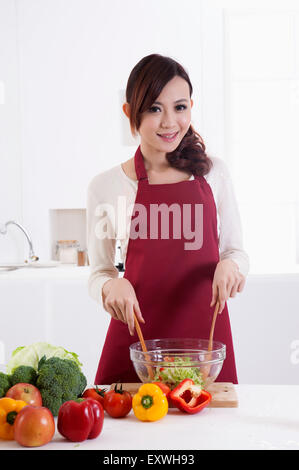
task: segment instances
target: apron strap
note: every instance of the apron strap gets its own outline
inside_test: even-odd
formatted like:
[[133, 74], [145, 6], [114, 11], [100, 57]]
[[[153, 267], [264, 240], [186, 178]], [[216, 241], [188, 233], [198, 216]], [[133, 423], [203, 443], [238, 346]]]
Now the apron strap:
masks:
[[144, 164], [143, 156], [140, 149], [140, 145], [139, 145], [135, 153], [134, 162], [135, 160], [135, 169], [138, 180], [138, 181], [143, 180], [147, 180], [148, 182], [148, 178], [146, 170]]
[[[135, 169], [138, 181], [142, 180], [146, 180], [148, 183], [148, 177], [147, 172], [145, 168], [143, 157], [141, 150], [139, 145], [135, 153], [134, 161], [135, 163]], [[194, 175], [194, 179], [196, 179], [200, 181], [202, 181], [203, 177], [204, 176]]]

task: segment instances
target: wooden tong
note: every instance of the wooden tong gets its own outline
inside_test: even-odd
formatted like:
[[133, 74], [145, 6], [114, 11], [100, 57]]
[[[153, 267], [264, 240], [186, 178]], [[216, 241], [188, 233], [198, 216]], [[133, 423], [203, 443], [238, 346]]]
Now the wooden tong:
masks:
[[[143, 352], [147, 353], [147, 349], [146, 347], [141, 329], [137, 318], [134, 312], [134, 320], [135, 326]], [[146, 365], [150, 379], [153, 380], [154, 378], [154, 372], [151, 366], [150, 365]], [[145, 359], [150, 362], [150, 358], [148, 354], [145, 354]]]
[[213, 347], [213, 339], [214, 331], [216, 320], [220, 306], [220, 304], [219, 300], [217, 300], [213, 316], [212, 323], [210, 331], [209, 342], [208, 347], [208, 351], [211, 351]]
[[[220, 304], [219, 300], [217, 300], [213, 316], [210, 332], [208, 347], [208, 352], [212, 351], [213, 347], [213, 338], [215, 325], [220, 305]], [[205, 382], [210, 372], [211, 365], [207, 365], [202, 368], [201, 371], [203, 375], [203, 378], [204, 382]], [[205, 361], [209, 361], [213, 358], [211, 354], [207, 354], [205, 360]]]

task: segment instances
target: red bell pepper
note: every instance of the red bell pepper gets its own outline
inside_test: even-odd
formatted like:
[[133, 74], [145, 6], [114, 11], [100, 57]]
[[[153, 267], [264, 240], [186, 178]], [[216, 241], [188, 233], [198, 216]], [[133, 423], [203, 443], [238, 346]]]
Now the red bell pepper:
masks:
[[193, 379], [184, 379], [178, 386], [172, 390], [170, 394], [170, 398], [173, 404], [182, 411], [190, 414], [194, 414], [200, 411], [210, 403], [212, 397], [210, 393], [204, 390], [202, 390], [200, 385], [195, 385]]
[[81, 398], [77, 400], [71, 400], [63, 403], [59, 409], [57, 421], [57, 428], [61, 435], [69, 440], [77, 442], [95, 438], [101, 433], [104, 419], [104, 410], [102, 404], [91, 398]]

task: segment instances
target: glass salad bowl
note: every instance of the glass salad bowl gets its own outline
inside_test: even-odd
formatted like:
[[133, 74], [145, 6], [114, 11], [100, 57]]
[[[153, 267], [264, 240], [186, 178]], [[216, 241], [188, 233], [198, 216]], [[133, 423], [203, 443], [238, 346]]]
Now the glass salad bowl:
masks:
[[144, 383], [159, 381], [165, 383], [172, 389], [186, 378], [191, 378], [196, 384], [200, 384], [202, 388], [206, 388], [216, 380], [222, 368], [224, 360], [226, 356], [226, 345], [217, 341], [213, 341], [213, 349], [208, 352], [208, 340], [187, 338], [171, 338], [169, 339], [156, 339], [144, 341], [148, 352], [143, 352], [142, 347], [140, 342], [134, 343], [130, 345], [130, 356], [139, 379]]

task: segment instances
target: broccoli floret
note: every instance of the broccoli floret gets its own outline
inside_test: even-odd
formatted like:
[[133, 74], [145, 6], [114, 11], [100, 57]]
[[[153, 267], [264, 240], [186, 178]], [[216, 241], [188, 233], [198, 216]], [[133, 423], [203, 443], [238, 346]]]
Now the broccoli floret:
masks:
[[40, 360], [37, 380], [36, 385], [39, 389], [41, 393], [43, 402], [43, 406], [49, 408], [53, 415], [57, 417], [59, 408], [64, 401], [74, 400], [82, 394], [87, 384], [86, 378], [74, 361], [67, 359], [63, 359], [56, 357], [52, 357], [48, 359], [43, 358]]
[[0, 372], [0, 398], [5, 396], [6, 393], [9, 388], [11, 387], [10, 376], [2, 372]]
[[12, 386], [18, 383], [28, 383], [34, 385], [35, 385], [37, 377], [37, 375], [36, 371], [33, 367], [29, 366], [21, 365], [16, 368], [13, 372], [11, 376], [11, 382]]
[[52, 412], [53, 416], [58, 416], [58, 412], [60, 407], [63, 403], [64, 402], [61, 395], [60, 397], [54, 395], [51, 390], [43, 389], [40, 390], [42, 401], [43, 406], [47, 408]]

